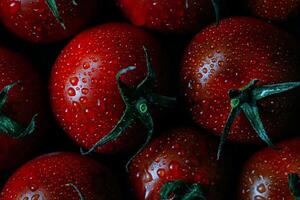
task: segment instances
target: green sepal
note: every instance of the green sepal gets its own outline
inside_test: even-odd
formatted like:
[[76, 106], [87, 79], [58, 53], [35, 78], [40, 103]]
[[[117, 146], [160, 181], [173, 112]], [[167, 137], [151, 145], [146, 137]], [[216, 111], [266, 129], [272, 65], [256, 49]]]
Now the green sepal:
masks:
[[292, 173], [288, 174], [288, 186], [291, 193], [294, 197], [295, 200], [300, 200], [300, 179], [298, 174], [296, 173]]
[[219, 24], [220, 19], [221, 17], [220, 12], [220, 8], [221, 0], [211, 0], [212, 2], [215, 13], [215, 19], [217, 24]]
[[77, 192], [80, 199], [81, 200], [85, 200], [85, 198], [80, 190], [72, 183], [70, 183], [66, 184], [67, 187], [71, 187]]
[[123, 101], [126, 107], [121, 118], [112, 130], [107, 135], [103, 137], [91, 148], [85, 152], [81, 148], [81, 154], [86, 155], [94, 151], [99, 147], [120, 137], [129, 126], [138, 121], [139, 121], [146, 127], [147, 131], [147, 135], [146, 140], [142, 146], [136, 154], [129, 161], [126, 166], [127, 170], [130, 162], [149, 142], [151, 139], [153, 134], [154, 128], [153, 120], [151, 115], [150, 110], [152, 106], [165, 107], [170, 107], [175, 105], [176, 99], [174, 98], [164, 96], [154, 93], [154, 87], [156, 79], [156, 76], [152, 66], [152, 63], [148, 54], [146, 47], [143, 47], [146, 59], [147, 73], [146, 77], [135, 87], [129, 87], [121, 80], [121, 76], [133, 70], [135, 70], [136, 66], [130, 66], [119, 71], [116, 76], [116, 79], [119, 91]]
[[62, 18], [60, 15], [57, 4], [56, 5], [56, 0], [46, 0], [46, 2], [49, 8], [53, 15], [56, 19], [61, 25], [63, 29], [66, 29], [66, 27]]
[[11, 89], [15, 86], [21, 82], [19, 81], [14, 83], [13, 83], [6, 86], [1, 90], [0, 95], [0, 133], [1, 133], [16, 139], [22, 138], [26, 136], [31, 135], [34, 131], [36, 127], [36, 123], [35, 120], [37, 116], [37, 114], [34, 115], [31, 120], [27, 127], [23, 127], [13, 120], [5, 115], [2, 111], [2, 110], [8, 98], [8, 94]]
[[267, 85], [256, 88], [253, 91], [253, 95], [257, 101], [258, 100], [259, 100], [269, 96], [277, 94], [291, 90], [296, 88], [300, 86], [300, 82], [286, 82], [288, 83], [284, 83], [269, 85]]
[[229, 96], [231, 100], [231, 106], [232, 108], [223, 130], [217, 155], [217, 159], [221, 158], [220, 157], [223, 146], [227, 137], [230, 132], [230, 129], [235, 119], [239, 115], [241, 110], [243, 112], [253, 128], [260, 138], [263, 141], [271, 147], [276, 148], [271, 141], [265, 129], [259, 114], [259, 111], [257, 106], [257, 102], [262, 99], [272, 95], [278, 94], [300, 87], [300, 82], [290, 82], [270, 85], [260, 86], [256, 86], [259, 80], [255, 79], [248, 84], [240, 90], [229, 90]]
[[161, 187], [160, 194], [160, 199], [163, 200], [169, 200], [171, 195], [173, 200], [206, 200], [203, 191], [201, 184], [197, 183], [190, 184], [180, 180], [174, 180], [176, 181], [171, 181], [166, 183]]

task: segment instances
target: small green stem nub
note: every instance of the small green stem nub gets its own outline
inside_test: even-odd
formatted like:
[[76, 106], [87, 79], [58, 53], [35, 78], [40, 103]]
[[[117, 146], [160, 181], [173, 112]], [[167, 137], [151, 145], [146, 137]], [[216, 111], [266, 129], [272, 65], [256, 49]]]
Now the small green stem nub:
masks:
[[221, 0], [211, 0], [214, 8], [215, 14], [215, 19], [217, 24], [219, 24], [220, 18], [221, 18], [220, 13], [220, 8]]
[[179, 180], [174, 180], [176, 181], [171, 181], [164, 184], [161, 188], [160, 192], [160, 196], [161, 200], [167, 200], [171, 199], [174, 200], [206, 200], [205, 196], [204, 195], [201, 184], [197, 183], [192, 184]]
[[[62, 18], [60, 15], [57, 4], [56, 5], [56, 0], [46, 0], [46, 2], [49, 8], [53, 15], [60, 24], [62, 27], [62, 28], [66, 30], [66, 27]], [[73, 2], [74, 4], [74, 1]]]
[[69, 183], [65, 185], [68, 187], [72, 187], [77, 193], [80, 199], [81, 200], [85, 200], [85, 199], [81, 191], [72, 183]]
[[11, 89], [19, 83], [20, 82], [16, 82], [6, 86], [0, 91], [0, 133], [1, 133], [16, 139], [22, 138], [26, 136], [31, 135], [34, 131], [36, 127], [35, 118], [36, 120], [37, 114], [34, 115], [31, 120], [27, 127], [23, 127], [13, 120], [5, 115], [2, 111], [6, 102], [8, 98], [8, 94]]
[[290, 173], [292, 174], [288, 174], [288, 183], [289, 189], [292, 195], [294, 196], [295, 200], [300, 200], [300, 179], [298, 174], [296, 173]]
[[243, 112], [253, 128], [260, 138], [263, 141], [268, 144], [269, 147], [275, 148], [275, 147], [268, 136], [260, 117], [259, 112], [257, 105], [258, 101], [269, 96], [281, 93], [300, 87], [300, 82], [291, 82], [269, 85], [261, 86], [257, 86], [258, 80], [256, 79], [251, 81], [248, 85], [239, 90], [229, 90], [229, 96], [231, 100], [231, 107], [232, 107], [225, 125], [221, 138], [219, 146], [217, 155], [217, 159], [219, 159], [221, 155], [222, 150], [227, 137], [230, 131], [230, 129], [236, 118], [239, 116], [240, 112]]
[[151, 61], [146, 48], [144, 46], [144, 51], [146, 59], [147, 71], [147, 76], [135, 87], [129, 87], [121, 80], [121, 76], [135, 69], [137, 67], [131, 66], [126, 68], [119, 71], [116, 76], [119, 91], [122, 98], [124, 102], [126, 107], [124, 112], [122, 116], [114, 128], [107, 135], [103, 137], [91, 148], [85, 152], [81, 148], [81, 153], [84, 155], [88, 154], [92, 152], [99, 147], [109, 142], [113, 141], [117, 139], [123, 134], [125, 130], [129, 127], [135, 122], [140, 121], [147, 129], [147, 136], [145, 142], [139, 150], [130, 160], [126, 166], [127, 169], [130, 162], [149, 142], [152, 137], [154, 126], [152, 117], [150, 111], [153, 106], [166, 107], [171, 107], [176, 103], [176, 99], [174, 98], [164, 96], [154, 93], [154, 88], [156, 77], [152, 65]]

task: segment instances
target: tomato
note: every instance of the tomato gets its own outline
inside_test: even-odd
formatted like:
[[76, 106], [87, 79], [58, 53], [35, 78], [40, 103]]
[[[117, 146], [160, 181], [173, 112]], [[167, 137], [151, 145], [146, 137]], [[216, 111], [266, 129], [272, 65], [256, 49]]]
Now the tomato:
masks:
[[0, 87], [0, 108], [1, 112], [0, 117], [0, 172], [11, 170], [19, 164], [25, 161], [35, 154], [35, 150], [42, 144], [42, 137], [47, 128], [47, 124], [45, 114], [45, 94], [46, 90], [39, 76], [28, 61], [20, 55], [2, 47], [0, 49], [0, 72], [1, 76]]
[[[279, 150], [275, 150], [270, 148], [266, 148], [254, 154], [246, 163], [243, 169], [243, 171], [240, 177], [240, 187], [238, 193], [238, 199], [242, 200], [247, 199], [268, 199], [277, 200], [281, 199], [292, 200], [300, 198], [298, 190], [298, 196], [293, 196], [293, 192], [289, 190], [288, 175], [291, 176], [291, 174], [295, 173], [299, 174], [300, 172], [299, 168], [300, 160], [300, 138], [294, 138], [279, 143], [277, 146]], [[297, 184], [298, 189], [299, 184]]]
[[266, 19], [269, 20], [283, 22], [281, 21], [286, 21], [289, 19], [294, 18], [300, 14], [300, 3], [299, 1], [289, 0], [266, 0], [262, 1], [258, 0], [245, 0], [244, 2], [250, 10], [255, 15]]
[[[287, 33], [258, 19], [238, 17], [222, 20], [218, 26], [211, 26], [198, 33], [187, 48], [183, 59], [181, 71], [181, 81], [182, 89], [186, 102], [187, 109], [195, 122], [209, 131], [217, 135], [222, 135], [221, 146], [229, 132], [228, 140], [244, 143], [259, 143], [259, 137], [270, 145], [272, 144], [269, 138], [276, 138], [283, 135], [290, 124], [291, 119], [297, 119], [296, 104], [298, 97], [296, 90], [289, 93], [277, 94], [299, 86], [299, 82], [289, 83], [299, 80], [299, 53], [296, 41]], [[272, 97], [264, 98], [271, 93], [265, 91], [272, 88]], [[288, 84], [277, 85], [286, 82]]]
[[48, 5], [48, 0], [2, 0], [0, 3], [0, 15], [5, 26], [12, 32], [18, 36], [28, 41], [36, 43], [49, 43], [58, 41], [67, 38], [81, 30], [84, 27], [93, 19], [97, 10], [97, 0], [80, 0], [76, 1], [68, 0], [58, 0], [54, 1], [58, 12], [58, 20]]
[[[226, 179], [225, 170], [227, 168], [216, 160], [217, 145], [216, 141], [191, 128], [179, 128], [171, 130], [167, 133], [157, 138], [152, 142], [139, 154], [133, 159], [129, 169], [129, 175], [133, 188], [133, 190], [139, 200], [145, 199], [150, 200], [166, 199], [159, 195], [166, 184], [175, 184], [176, 188], [167, 193], [167, 197], [172, 196], [176, 199], [185, 199], [178, 196], [175, 197], [176, 192], [182, 191], [180, 194], [198, 195], [206, 197], [206, 199], [223, 199], [226, 189], [224, 182]], [[189, 193], [189, 190], [185, 190], [185, 188], [198, 188], [196, 189], [190, 189], [194, 192]]]
[[[130, 25], [118, 23], [112, 23], [95, 27], [84, 32], [75, 37], [64, 49], [58, 58], [53, 68], [50, 82], [51, 102], [54, 113], [59, 123], [71, 138], [82, 147], [88, 149], [103, 153], [114, 153], [127, 152], [138, 144], [142, 143], [143, 139], [148, 131], [150, 137], [152, 133], [153, 122], [147, 104], [158, 96], [156, 95], [152, 96], [152, 87], [156, 84], [146, 81], [146, 89], [141, 91], [135, 88], [146, 78], [152, 80], [154, 73], [151, 69], [151, 78], [148, 76], [151, 63], [153, 64], [153, 68], [157, 75], [157, 91], [167, 93], [168, 89], [166, 81], [168, 74], [163, 65], [161, 57], [162, 53], [157, 43], [150, 35], [143, 31]], [[147, 48], [148, 55], [146, 55], [143, 46]], [[146, 130], [141, 124], [146, 124]], [[140, 118], [135, 121], [134, 118]]]
[[134, 24], [138, 26], [142, 26], [151, 29], [157, 30], [163, 32], [167, 32], [184, 33], [199, 30], [199, 28], [205, 24], [209, 21], [214, 17], [213, 7], [213, 3], [209, 0], [181, 0], [177, 1], [171, 0], [160, 0], [162, 1], [148, 0], [143, 1], [137, 0], [118, 0], [117, 2], [124, 13], [130, 20]]
[[113, 200], [120, 199], [120, 190], [116, 183], [115, 178], [110, 170], [104, 166], [89, 158], [72, 153], [59, 152], [43, 155], [29, 162], [17, 170], [7, 182], [5, 185], [0, 197], [1, 200], [11, 200], [20, 199], [25, 200], [29, 199], [34, 200], [44, 199], [71, 200], [77, 200], [81, 194], [85, 199], [94, 200]]

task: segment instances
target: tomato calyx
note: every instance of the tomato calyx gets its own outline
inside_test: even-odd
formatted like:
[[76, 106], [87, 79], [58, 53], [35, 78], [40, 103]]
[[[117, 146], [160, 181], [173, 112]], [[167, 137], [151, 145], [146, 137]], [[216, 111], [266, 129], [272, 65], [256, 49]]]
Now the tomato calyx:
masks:
[[273, 95], [281, 93], [300, 87], [300, 82], [291, 82], [275, 84], [272, 85], [256, 86], [259, 81], [258, 79], [253, 80], [247, 85], [241, 89], [233, 89], [228, 92], [229, 96], [231, 100], [231, 110], [222, 133], [217, 155], [217, 159], [219, 159], [225, 142], [227, 137], [230, 132], [230, 129], [235, 120], [241, 112], [243, 112], [253, 128], [260, 138], [262, 140], [270, 146], [270, 147], [275, 148], [275, 147], [268, 136], [260, 117], [259, 112], [257, 105], [258, 101], [267, 97]]
[[296, 173], [291, 173], [289, 174], [288, 175], [288, 183], [289, 189], [292, 195], [294, 196], [295, 200], [300, 200], [300, 179], [298, 174]]
[[[123, 134], [125, 130], [131, 126], [134, 122], [139, 121], [148, 129], [146, 141], [140, 149], [135, 155], [139, 153], [149, 142], [152, 137], [154, 126], [152, 117], [150, 111], [152, 106], [163, 107], [173, 107], [176, 103], [176, 98], [169, 97], [160, 95], [154, 92], [154, 87], [156, 79], [156, 76], [152, 66], [151, 60], [148, 54], [146, 47], [143, 47], [146, 59], [147, 72], [147, 76], [135, 87], [130, 87], [120, 80], [121, 76], [131, 71], [135, 70], [136, 66], [130, 66], [119, 71], [116, 76], [119, 91], [122, 98], [124, 102], [126, 107], [121, 118], [112, 130], [105, 136], [101, 139], [90, 149], [86, 153], [81, 148], [81, 154], [86, 155], [90, 153], [99, 147], [111, 141], [116, 140], [119, 136]], [[134, 158], [132, 157], [129, 162]]]
[[13, 120], [5, 115], [2, 111], [3, 108], [8, 98], [8, 94], [11, 89], [20, 82], [15, 82], [4, 87], [0, 92], [0, 133], [4, 134], [16, 139], [22, 138], [26, 136], [31, 135], [34, 131], [36, 127], [36, 124], [35, 119], [37, 115], [37, 114], [34, 115], [31, 120], [27, 127], [23, 127]]
[[72, 183], [70, 183], [66, 184], [67, 187], [71, 187], [77, 192], [80, 199], [81, 200], [85, 200], [85, 198], [80, 190]]
[[192, 183], [194, 184], [183, 182], [185, 181], [178, 180], [174, 180], [176, 181], [171, 181], [166, 183], [161, 187], [160, 194], [160, 199], [163, 200], [169, 200], [172, 195], [172, 200], [206, 200], [205, 195], [204, 197], [203, 190], [201, 184], [197, 183]]
[[[64, 22], [59, 12], [58, 5], [57, 7], [56, 0], [45, 0], [47, 5], [48, 5], [49, 8], [53, 15], [60, 24], [65, 31], [66, 29], [66, 27]], [[78, 4], [76, 0], [72, 0], [73, 5], [77, 6]]]

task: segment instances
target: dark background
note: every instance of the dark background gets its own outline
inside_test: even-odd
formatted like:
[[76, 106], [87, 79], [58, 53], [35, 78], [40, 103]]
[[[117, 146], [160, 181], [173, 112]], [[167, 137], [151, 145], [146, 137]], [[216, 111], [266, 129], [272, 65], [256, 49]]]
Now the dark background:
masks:
[[[7, 47], [23, 54], [33, 63], [43, 78], [45, 84], [47, 84], [50, 76], [51, 68], [62, 48], [68, 43], [70, 39], [55, 44], [47, 45], [36, 45], [30, 44], [21, 40], [9, 33], [0, 25], [0, 45]], [[195, 34], [189, 35], [166, 35], [149, 31], [159, 40], [171, 60], [172, 65], [174, 69], [173, 79], [178, 79], [178, 69], [180, 64], [180, 60], [185, 47]], [[47, 141], [40, 152], [37, 152], [37, 155], [57, 151], [70, 151], [79, 152], [79, 149], [56, 124], [49, 107], [49, 121], [50, 127]], [[231, 154], [233, 158], [232, 167], [235, 174], [231, 176], [232, 180], [231, 183], [235, 182], [235, 178], [238, 174], [244, 161], [255, 151], [261, 147], [252, 147], [230, 144], [226, 150], [226, 154]], [[104, 13], [99, 13], [99, 17], [90, 26], [107, 22], [128, 22], [122, 15], [120, 11], [115, 5], [114, 0], [105, 0], [103, 5], [105, 9], [98, 9]], [[128, 187], [129, 184], [124, 184], [124, 180], [127, 180], [124, 165], [128, 157], [124, 156], [114, 157], [108, 157], [96, 155], [92, 155], [92, 157], [108, 164], [119, 176], [123, 186]], [[191, 122], [190, 118], [182, 108], [180, 103], [178, 110], [174, 111], [173, 117], [166, 118], [161, 125], [160, 131], [167, 129], [174, 124], [179, 124], [182, 126], [194, 126]], [[239, 3], [239, 0], [227, 0], [223, 8], [222, 13], [222, 17], [233, 16], [249, 16], [250, 14], [245, 11]], [[275, 24], [285, 29], [299, 39], [300, 27], [300, 20], [296, 19], [284, 24]], [[128, 199], [133, 199], [128, 188], [124, 188], [124, 190], [128, 195]], [[230, 195], [231, 199], [234, 195], [236, 188], [232, 183], [232, 191]], [[4, 176], [9, 177], [10, 173], [8, 173]]]

